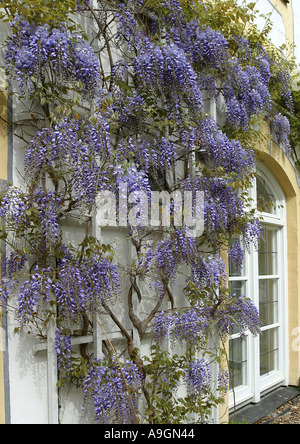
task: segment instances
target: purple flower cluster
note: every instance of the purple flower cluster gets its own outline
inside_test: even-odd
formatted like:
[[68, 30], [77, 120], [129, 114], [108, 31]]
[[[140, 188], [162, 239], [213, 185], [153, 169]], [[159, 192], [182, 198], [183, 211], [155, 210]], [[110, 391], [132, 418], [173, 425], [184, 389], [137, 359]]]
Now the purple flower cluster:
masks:
[[[116, 179], [116, 185], [118, 186], [123, 183], [127, 185], [127, 189], [128, 193], [132, 193], [136, 191], [145, 191], [148, 195], [151, 191], [148, 176], [144, 170], [134, 165], [123, 166], [121, 165], [117, 165], [114, 170], [114, 175]], [[128, 147], [134, 147], [134, 142], [130, 140], [128, 142]]]
[[243, 148], [239, 141], [229, 139], [218, 127], [213, 118], [205, 116], [200, 123], [199, 132], [199, 142], [202, 153], [206, 163], [212, 170], [222, 167], [226, 173], [234, 173], [240, 177], [249, 172], [254, 168], [255, 162], [255, 158], [253, 150]]
[[231, 243], [230, 247], [228, 251], [228, 255], [229, 259], [234, 266], [236, 270], [237, 271], [241, 270], [243, 266], [244, 260], [244, 252], [243, 252], [241, 244], [239, 240], [235, 240]]
[[[133, 407], [136, 413], [137, 411], [136, 395], [140, 393], [143, 382], [141, 374], [135, 364], [128, 360], [121, 368], [115, 363], [108, 363], [97, 361], [91, 365], [87, 376], [84, 382], [84, 411], [87, 412], [92, 410], [95, 415], [96, 422], [101, 424], [106, 423], [112, 424], [117, 423], [126, 424], [134, 422], [134, 416]], [[124, 382], [125, 377], [126, 383]]]
[[189, 345], [195, 345], [202, 338], [206, 336], [209, 326], [209, 320], [208, 313], [205, 307], [196, 306], [193, 308], [181, 311], [174, 311], [167, 313], [161, 312], [156, 315], [154, 323], [155, 337], [158, 344], [159, 344], [168, 336], [172, 341], [185, 342]]
[[39, 227], [41, 231], [41, 235], [44, 241], [44, 244], [50, 248], [54, 246], [57, 242], [59, 238], [59, 230], [58, 215], [61, 208], [62, 203], [62, 199], [54, 192], [47, 192], [40, 187], [34, 194], [34, 204], [37, 208], [38, 213]]
[[233, 333], [234, 329], [238, 328], [239, 333], [243, 334], [249, 331], [254, 335], [260, 334], [260, 316], [257, 308], [251, 300], [244, 295], [240, 297], [233, 295], [230, 301], [219, 309], [217, 313], [218, 325], [218, 329], [220, 336], [227, 336]]
[[6, 303], [9, 297], [10, 293], [13, 289], [19, 282], [21, 278], [23, 269], [27, 263], [27, 259], [24, 253], [20, 251], [12, 253], [7, 257], [2, 265], [2, 271], [0, 291], [0, 302]]
[[144, 129], [145, 110], [145, 101], [137, 91], [133, 90], [132, 94], [128, 94], [128, 91], [113, 91], [113, 101], [112, 112], [117, 113], [118, 117], [118, 123], [122, 126], [124, 126], [133, 130], [138, 133]]
[[119, 289], [119, 277], [115, 266], [110, 262], [103, 258], [93, 257], [80, 261], [76, 260], [71, 257], [66, 257], [58, 262], [58, 278], [53, 284], [53, 289], [60, 311], [60, 315], [70, 327], [80, 319], [82, 315], [89, 311], [93, 313], [101, 313], [102, 301], [109, 299], [118, 293]]
[[155, 262], [158, 269], [161, 270], [166, 279], [170, 279], [175, 276], [178, 266], [185, 263], [190, 264], [194, 263], [195, 258], [197, 255], [197, 248], [195, 238], [189, 237], [185, 229], [176, 229], [171, 239], [166, 239], [158, 242], [155, 253]]
[[185, 103], [191, 111], [198, 113], [202, 113], [202, 95], [197, 76], [191, 64], [188, 60], [183, 50], [173, 43], [164, 46], [160, 46], [149, 41], [145, 40], [144, 45], [134, 62], [135, 63], [134, 70], [137, 81], [137, 86], [139, 90], [146, 88], [150, 93], [161, 95], [168, 99], [167, 104], [169, 115], [172, 115], [180, 119], [182, 103]]
[[124, 45], [127, 45], [127, 49], [133, 49], [140, 46], [144, 34], [140, 31], [135, 18], [135, 14], [138, 14], [141, 6], [142, 6], [141, 1], [134, 1], [126, 5], [122, 2], [120, 2], [117, 9], [112, 12], [117, 20], [117, 32], [116, 37], [117, 41]]
[[245, 226], [243, 227], [242, 238], [242, 242], [245, 249], [250, 252], [251, 250], [251, 245], [254, 245], [256, 249], [258, 249], [260, 244], [260, 240], [262, 236], [263, 232], [262, 226], [259, 220], [255, 219], [252, 221], [247, 222]]
[[[172, 31], [178, 34], [178, 44], [184, 49], [192, 63], [195, 64], [195, 69], [200, 71], [204, 69], [211, 68], [222, 71], [227, 64], [229, 56], [227, 41], [221, 32], [213, 30], [209, 27], [204, 28], [200, 28], [199, 24], [193, 20], [180, 28]], [[176, 34], [172, 36], [176, 39]]]
[[19, 189], [11, 185], [7, 185], [4, 191], [1, 196], [0, 207], [0, 216], [7, 225], [12, 229], [16, 231], [24, 231], [28, 226], [28, 219], [26, 213], [30, 207], [29, 198]]
[[[126, 6], [122, 3], [116, 13], [120, 23], [119, 36], [125, 42], [131, 45], [137, 55], [134, 60], [138, 89], [147, 88], [148, 92], [163, 95], [166, 99], [169, 115], [175, 117], [176, 121], [180, 123], [182, 116], [179, 101], [186, 104], [190, 110], [198, 111], [202, 109], [202, 97], [200, 89], [204, 88], [208, 90], [211, 96], [217, 96], [220, 92], [220, 86], [227, 106], [227, 118], [229, 123], [245, 128], [249, 126], [252, 116], [271, 108], [271, 98], [268, 86], [271, 79], [271, 71], [274, 64], [263, 47], [259, 43], [255, 45], [242, 36], [232, 36], [230, 44], [236, 46], [235, 54], [239, 57], [230, 57], [229, 50], [229, 43], [221, 32], [202, 26], [194, 20], [187, 21], [179, 0], [170, 0], [163, 3], [165, 11], [155, 23], [156, 33], [162, 32], [166, 35], [164, 44], [155, 43], [155, 38], [150, 40], [143, 30], [138, 28], [135, 14], [145, 10], [145, 5], [140, 2], [132, 2]], [[289, 106], [292, 102], [289, 87], [290, 80], [287, 72], [280, 71], [275, 80], [282, 84], [281, 92]], [[151, 8], [148, 13], [151, 17]]]
[[283, 99], [285, 104], [289, 111], [294, 112], [294, 104], [292, 95], [291, 90], [291, 76], [289, 72], [285, 70], [281, 70], [277, 73], [276, 78], [277, 81], [280, 86], [280, 92], [281, 96]]
[[58, 179], [63, 177], [67, 188], [65, 191], [72, 195], [74, 201], [83, 206], [88, 205], [94, 202], [98, 192], [107, 188], [108, 176], [107, 170], [102, 168], [110, 154], [110, 137], [108, 124], [99, 115], [99, 120], [97, 124], [93, 124], [85, 119], [65, 119], [52, 128], [46, 128], [39, 132], [36, 137], [32, 140], [28, 146], [25, 158], [25, 169], [26, 179], [34, 181], [44, 171], [48, 172], [52, 166]]
[[205, 255], [201, 254], [203, 255], [198, 255], [192, 264], [191, 276], [191, 280], [201, 289], [209, 289], [213, 287], [218, 287], [225, 284], [226, 280], [226, 273], [225, 264], [223, 260], [213, 255]]
[[163, 240], [158, 243], [156, 250], [156, 261], [158, 269], [162, 270], [163, 274], [167, 279], [174, 275], [176, 268], [177, 263], [176, 259], [176, 255], [173, 249], [173, 244], [171, 240]]
[[51, 298], [53, 286], [53, 282], [51, 278], [53, 271], [50, 267], [46, 269], [38, 270], [30, 276], [30, 278], [23, 283], [18, 291], [18, 306], [17, 308], [18, 320], [21, 326], [28, 324], [34, 319], [37, 314], [42, 317], [48, 311]]
[[237, 328], [242, 335], [249, 330], [252, 334], [257, 335], [260, 331], [260, 319], [258, 309], [251, 300], [244, 295], [240, 296], [233, 295], [230, 299], [225, 299], [216, 304], [210, 294], [207, 294], [207, 299], [203, 305], [204, 299], [200, 302], [195, 302], [193, 308], [168, 312], [161, 312], [156, 315], [153, 325], [157, 344], [161, 344], [167, 337], [175, 342], [185, 342], [191, 346], [195, 346], [199, 341], [205, 343], [207, 336], [210, 331], [212, 325], [215, 324], [221, 337], [227, 337]]
[[86, 10], [89, 6], [90, 2], [90, 0], [76, 0], [76, 5], [78, 13], [79, 12]]
[[243, 204], [236, 191], [231, 185], [230, 180], [220, 177], [212, 175], [204, 175], [200, 176], [189, 177], [181, 185], [184, 190], [193, 191], [193, 192], [200, 191], [205, 192], [204, 214], [205, 233], [210, 242], [214, 243], [217, 239], [219, 234], [225, 230], [229, 233], [233, 234], [238, 227], [238, 222], [244, 214]]
[[291, 146], [289, 138], [290, 132], [290, 125], [289, 121], [286, 117], [279, 113], [274, 116], [272, 121], [271, 123], [271, 127], [277, 138], [278, 143], [282, 146], [285, 151], [286, 155], [289, 156], [291, 155]]
[[71, 336], [66, 334], [65, 333], [58, 330], [56, 332], [55, 347], [57, 358], [57, 366], [59, 371], [64, 373], [68, 373], [69, 370], [70, 372], [71, 366], [71, 357], [72, 351]]
[[13, 32], [13, 36], [9, 39], [6, 52], [6, 63], [8, 73], [19, 82], [20, 90], [24, 93], [27, 91], [32, 92], [35, 83], [39, 84], [46, 80], [50, 70], [53, 76], [52, 80], [57, 88], [58, 85], [64, 86], [69, 81], [82, 83], [81, 91], [84, 95], [91, 97], [96, 93], [99, 83], [99, 64], [91, 46], [83, 41], [82, 35], [76, 34], [72, 35], [65, 27], [55, 28], [52, 29], [49, 25], [37, 26], [31, 25], [27, 21], [17, 18], [12, 24]]
[[194, 362], [190, 362], [189, 367], [186, 372], [185, 381], [186, 386], [189, 394], [196, 396], [205, 395], [210, 390], [210, 386], [212, 378], [211, 369], [209, 363], [203, 358]]
[[233, 62], [229, 72], [223, 92], [227, 107], [227, 118], [230, 123], [242, 127], [248, 127], [252, 116], [262, 112], [271, 108], [271, 98], [269, 90], [264, 78], [259, 70], [253, 66], [247, 65], [244, 70], [239, 63]]
[[228, 370], [223, 369], [221, 368], [219, 372], [218, 379], [218, 391], [222, 393], [223, 397], [228, 392], [230, 384], [230, 376]]
[[57, 216], [60, 210], [62, 201], [55, 192], [48, 192], [40, 188], [34, 191], [31, 196], [27, 195], [17, 188], [11, 186], [7, 186], [2, 198], [0, 205], [0, 216], [5, 220], [7, 228], [15, 232], [19, 235], [26, 232], [35, 223], [37, 229], [36, 234], [40, 236], [43, 240], [45, 245], [54, 245], [58, 238], [59, 233], [58, 220]]
[[[237, 325], [241, 333], [249, 331], [255, 335], [259, 330], [259, 312], [250, 299], [230, 294], [225, 288], [226, 280], [225, 262], [215, 254], [223, 243], [237, 232], [241, 233], [241, 242], [233, 242], [229, 249], [229, 259], [239, 269], [243, 263], [243, 247], [249, 249], [253, 243], [258, 245], [262, 229], [257, 219], [249, 222], [234, 182], [244, 178], [255, 168], [254, 152], [228, 136], [231, 125], [247, 130], [253, 116], [271, 108], [269, 85], [272, 73], [271, 60], [261, 46], [256, 47], [242, 36], [233, 36], [230, 43], [221, 32], [200, 25], [195, 20], [187, 21], [179, 0], [164, 0], [154, 10], [148, 9], [145, 0], [130, 0], [107, 7], [101, 3], [101, 10], [95, 11], [100, 35], [109, 30], [108, 40], [126, 50], [126, 61], [116, 61], [100, 90], [100, 71], [99, 62], [92, 48], [80, 33], [72, 33], [67, 27], [50, 25], [37, 26], [17, 17], [12, 25], [13, 35], [8, 41], [6, 54], [7, 72], [18, 82], [22, 93], [34, 93], [36, 89], [50, 87], [56, 96], [67, 94], [68, 88], [81, 92], [85, 99], [95, 99], [96, 109], [92, 118], [74, 117], [53, 121], [53, 127], [41, 129], [28, 145], [25, 157], [25, 177], [28, 194], [9, 185], [1, 196], [0, 215], [8, 232], [13, 232], [19, 241], [26, 234], [26, 248], [11, 254], [3, 265], [1, 299], [5, 301], [18, 284], [17, 314], [21, 327], [38, 318], [47, 319], [51, 302], [57, 304], [58, 326], [55, 346], [59, 371], [66, 374], [71, 371], [72, 353], [71, 329], [86, 313], [101, 314], [104, 307], [120, 290], [117, 268], [97, 249], [69, 250], [63, 243], [60, 222], [66, 214], [73, 216], [92, 214], [100, 191], [117, 191], [118, 198], [128, 204], [128, 194], [143, 191], [151, 199], [151, 174], [161, 174], [169, 190], [189, 191], [205, 193], [203, 239], [193, 239], [186, 228], [169, 227], [168, 236], [162, 237], [160, 231], [153, 235], [155, 242], [147, 244], [146, 236], [138, 238], [144, 226], [129, 229], [129, 235], [135, 245], [141, 245], [131, 277], [144, 277], [159, 302], [172, 297], [169, 288], [181, 266], [188, 265], [190, 272], [186, 294], [189, 306], [151, 315], [157, 346], [168, 337], [173, 343], [182, 342], [191, 353], [207, 344], [208, 334], [217, 326], [220, 336], [228, 336]], [[132, 422], [143, 383], [143, 377], [135, 364], [129, 360], [121, 365], [111, 360], [87, 362], [88, 374], [83, 382], [85, 411], [93, 410], [98, 423]], [[185, 364], [186, 372], [184, 380], [189, 394], [195, 396], [207, 395], [211, 389], [211, 365], [203, 358]], [[202, 92], [205, 88], [210, 98], [222, 96], [226, 104], [227, 124], [222, 132], [214, 118], [204, 114]], [[273, 130], [286, 152], [290, 151], [288, 119], [278, 114], [273, 119]], [[228, 373], [220, 371], [218, 386], [219, 392], [228, 390]], [[200, 163], [195, 174], [190, 174], [188, 162], [196, 150]], [[282, 73], [283, 86], [281, 92], [286, 101], [290, 100], [287, 74]], [[34, 257], [35, 264], [26, 276], [24, 269], [26, 262], [25, 251]], [[89, 6], [89, 0], [76, 0], [77, 10], [82, 11]], [[121, 196], [118, 192], [125, 183], [127, 196]], [[229, 57], [232, 46], [236, 45], [236, 58]], [[210, 246], [209, 253], [203, 254], [200, 248]], [[186, 159], [184, 174], [179, 169]], [[172, 202], [171, 221], [175, 207]], [[55, 263], [48, 267], [53, 256]], [[111, 28], [104, 20], [111, 20]]]
[[268, 85], [271, 79], [271, 73], [272, 61], [271, 59], [264, 48], [259, 44], [258, 43], [257, 48], [256, 65], [258, 70], [259, 70], [263, 80], [264, 80], [265, 84]]
[[[176, 145], [165, 137], [157, 137], [152, 141], [144, 140], [140, 137], [136, 138], [137, 139], [129, 138], [124, 141], [120, 142], [120, 151], [121, 155], [119, 159], [121, 163], [124, 159], [134, 156], [135, 162], [143, 171], [148, 172], [152, 167], [155, 170], [164, 172], [167, 167], [169, 167], [174, 164], [177, 158], [177, 149]], [[117, 172], [119, 168], [121, 167], [116, 167]]]

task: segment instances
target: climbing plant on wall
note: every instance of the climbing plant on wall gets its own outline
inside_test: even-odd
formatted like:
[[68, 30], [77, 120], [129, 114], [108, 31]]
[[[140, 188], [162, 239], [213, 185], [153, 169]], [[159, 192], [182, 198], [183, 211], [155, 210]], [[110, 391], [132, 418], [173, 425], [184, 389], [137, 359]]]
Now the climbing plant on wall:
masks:
[[[1, 238], [9, 247], [2, 273], [1, 298], [3, 307], [14, 311], [19, 323], [18, 329], [45, 338], [49, 321], [55, 319], [59, 386], [72, 383], [84, 392], [84, 412], [94, 412], [96, 422], [184, 423], [209, 421], [212, 408], [222, 402], [229, 385], [228, 371], [220, 365], [218, 380], [213, 380], [212, 366], [222, 362], [222, 344], [233, 330], [259, 332], [259, 317], [257, 309], [246, 295], [232, 295], [226, 287], [227, 271], [221, 252], [228, 249], [231, 260], [241, 268], [244, 249], [259, 242], [261, 229], [244, 190], [250, 186], [255, 167], [253, 123], [259, 118], [268, 120], [281, 129], [280, 134], [285, 150], [289, 153], [288, 122], [281, 114], [272, 114], [272, 95], [279, 92], [287, 108], [292, 109], [289, 75], [264, 47], [268, 29], [262, 35], [253, 24], [254, 5], [239, 7], [234, 0], [197, 2], [193, 0], [60, 1], [58, 9], [56, 1], [2, 1], [3, 17], [10, 20], [11, 34], [6, 43], [6, 72], [14, 88], [15, 99], [27, 104], [31, 122], [14, 122], [15, 133], [24, 143], [23, 187], [8, 184], [0, 197]], [[205, 193], [201, 212], [204, 226], [200, 236], [195, 236], [183, 217], [179, 224], [176, 204], [171, 204], [166, 224], [147, 224], [139, 213], [134, 220], [125, 217], [128, 239], [134, 251], [133, 261], [122, 267], [112, 247], [94, 236], [92, 229], [99, 206], [99, 196], [108, 193], [115, 195], [119, 206], [130, 196], [145, 196], [150, 201], [156, 191], [171, 195], [189, 193], [195, 206], [197, 193]], [[102, 328], [107, 317], [120, 330], [127, 348], [119, 355], [107, 337], [103, 344], [103, 358], [97, 360], [84, 345], [76, 355], [72, 349], [72, 338], [77, 334], [87, 335], [96, 323]], [[65, 233], [67, 219], [86, 232], [78, 242], [67, 243]], [[207, 112], [207, 103], [223, 103], [222, 124]], [[136, 331], [141, 343], [146, 336], [152, 338], [149, 353], [144, 357], [130, 330]], [[184, 289], [178, 296], [175, 283], [178, 273], [183, 277]], [[130, 328], [120, 315], [120, 307], [127, 312]], [[239, 234], [242, 244], [230, 240]], [[178, 393], [179, 385], [185, 388], [184, 396]], [[138, 202], [128, 201], [130, 210]]]

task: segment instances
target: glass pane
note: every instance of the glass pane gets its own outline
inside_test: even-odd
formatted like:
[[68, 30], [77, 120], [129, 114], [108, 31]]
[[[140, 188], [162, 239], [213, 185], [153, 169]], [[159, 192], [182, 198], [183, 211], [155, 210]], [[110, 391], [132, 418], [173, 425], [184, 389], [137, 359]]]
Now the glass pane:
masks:
[[263, 326], [271, 325], [278, 322], [278, 294], [277, 287], [278, 289], [278, 284], [277, 280], [273, 279], [264, 279], [259, 281], [259, 306], [260, 320]]
[[244, 281], [230, 281], [229, 283], [229, 287], [231, 295], [234, 296], [240, 297], [244, 295], [246, 293], [245, 288], [246, 290], [246, 282]]
[[239, 338], [230, 340], [229, 351], [229, 357], [230, 361], [229, 365], [230, 369], [230, 389], [246, 384], [247, 375], [246, 374], [247, 365], [246, 354], [247, 348], [247, 344], [246, 340], [241, 338]]
[[[238, 280], [240, 281], [230, 281], [229, 283], [229, 287], [230, 293], [232, 297], [241, 297], [246, 294], [246, 281]], [[239, 333], [240, 329], [236, 326], [233, 326], [232, 331], [229, 333], [234, 334]]]
[[275, 230], [265, 228], [263, 234], [260, 244], [259, 255], [259, 276], [269, 275], [273, 275], [277, 274], [277, 263], [278, 257], [276, 241], [276, 235], [277, 231]]
[[260, 375], [262, 376], [267, 375], [271, 372], [278, 369], [278, 329], [265, 330], [260, 337]]
[[272, 193], [268, 188], [264, 179], [258, 176], [256, 181], [257, 187], [257, 207], [258, 211], [267, 213], [274, 214], [276, 210], [276, 201], [275, 197]]

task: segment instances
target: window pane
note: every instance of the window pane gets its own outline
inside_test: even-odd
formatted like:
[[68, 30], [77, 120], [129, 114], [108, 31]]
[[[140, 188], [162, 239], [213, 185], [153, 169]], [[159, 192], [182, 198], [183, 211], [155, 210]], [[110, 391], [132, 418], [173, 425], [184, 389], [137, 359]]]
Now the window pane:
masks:
[[265, 330], [260, 337], [260, 375], [262, 376], [267, 375], [271, 372], [278, 369], [278, 329]]
[[259, 306], [260, 320], [263, 326], [271, 325], [278, 322], [278, 290], [277, 292], [278, 285], [277, 280], [273, 279], [264, 279], [259, 281]]
[[277, 274], [277, 261], [278, 257], [276, 241], [276, 235], [277, 231], [275, 230], [265, 228], [263, 234], [260, 244], [259, 255], [259, 274], [260, 276]]
[[230, 371], [230, 388], [232, 389], [242, 385], [246, 385], [247, 374], [246, 376], [247, 365], [246, 354], [247, 348], [247, 344], [246, 340], [241, 338], [240, 338], [230, 340], [229, 353], [230, 365], [229, 363]]
[[244, 271], [243, 268], [245, 267], [240, 268], [236, 266], [234, 262], [229, 257], [229, 275], [232, 277], [242, 277], [244, 275]]
[[[241, 297], [246, 294], [246, 281], [238, 280], [240, 281], [230, 281], [229, 283], [229, 287], [230, 293], [232, 297]], [[238, 333], [240, 330], [238, 326], [234, 326], [231, 332], [232, 335]]]
[[263, 178], [258, 176], [256, 181], [257, 185], [257, 207], [258, 211], [273, 214], [275, 213], [276, 207], [275, 203], [276, 201], [274, 196], [270, 190], [268, 188], [264, 179]]
[[245, 289], [246, 285], [246, 281], [242, 281], [238, 280], [240, 281], [230, 281], [229, 283], [229, 287], [231, 295], [234, 296], [240, 297], [244, 295], [246, 293]]

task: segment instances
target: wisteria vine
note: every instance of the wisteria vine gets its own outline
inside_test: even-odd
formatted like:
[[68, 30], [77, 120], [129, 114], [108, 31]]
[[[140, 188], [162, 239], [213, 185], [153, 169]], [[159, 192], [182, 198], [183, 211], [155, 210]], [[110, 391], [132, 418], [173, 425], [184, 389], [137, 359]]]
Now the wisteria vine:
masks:
[[[16, 16], [11, 24], [11, 35], [6, 42], [6, 74], [16, 90], [40, 111], [33, 115], [34, 136], [26, 139], [16, 125], [16, 133], [24, 140], [26, 147], [21, 188], [8, 184], [0, 199], [1, 236], [10, 251], [2, 268], [1, 300], [4, 307], [14, 305], [20, 328], [32, 329], [41, 339], [46, 338], [48, 321], [54, 317], [57, 326], [55, 346], [59, 373], [62, 382], [74, 382], [83, 389], [85, 414], [93, 410], [96, 422], [136, 422], [187, 421], [191, 412], [196, 413], [198, 422], [208, 422], [212, 404], [217, 406], [228, 389], [227, 369], [220, 369], [217, 383], [219, 395], [212, 395], [212, 364], [204, 357], [213, 334], [225, 340], [234, 329], [259, 333], [259, 312], [247, 295], [231, 295], [226, 288], [227, 267], [220, 255], [221, 248], [229, 247], [229, 258], [238, 267], [242, 267], [244, 257], [240, 243], [230, 241], [240, 234], [244, 248], [260, 243], [261, 227], [251, 211], [245, 211], [246, 198], [239, 190], [251, 181], [255, 164], [254, 146], [244, 141], [253, 118], [259, 116], [270, 120], [273, 130], [286, 153], [290, 150], [288, 119], [278, 114], [272, 117], [272, 87], [280, 82], [282, 96], [288, 101], [289, 77], [268, 54], [259, 40], [248, 40], [246, 35], [226, 35], [208, 25], [206, 14], [197, 14], [196, 2], [127, 0], [123, 2], [102, 0], [94, 10], [88, 1], [76, 1], [75, 10], [78, 24], [57, 22], [33, 23], [23, 16]], [[92, 231], [100, 193], [106, 191], [117, 194], [116, 201], [120, 206], [123, 196], [118, 192], [125, 183], [126, 193], [143, 192], [150, 199], [153, 191], [172, 193], [191, 192], [194, 200], [197, 192], [204, 192], [204, 232], [200, 238], [192, 238], [186, 226], [175, 226], [176, 205], [171, 202], [170, 227], [132, 226], [128, 217], [127, 235], [137, 258], [130, 263], [121, 265], [111, 246], [96, 238]], [[108, 318], [118, 328], [127, 346], [118, 360], [112, 342], [102, 341], [103, 357], [97, 359], [87, 347], [81, 347], [81, 359], [72, 345], [72, 337], [90, 335], [96, 321], [101, 325]], [[131, 333], [133, 328], [142, 342], [146, 333], [153, 335], [153, 362], [142, 355]], [[225, 105], [222, 124], [206, 111], [208, 102], [212, 105], [219, 100]], [[66, 228], [71, 220], [83, 235], [77, 243], [67, 241]], [[181, 350], [184, 357], [166, 356], [162, 351], [166, 340]], [[179, 401], [172, 394], [182, 382], [186, 389], [186, 400], [178, 407]], [[165, 407], [160, 415], [160, 398], [171, 399], [170, 408]], [[184, 283], [182, 291], [175, 292], [179, 274]], [[135, 306], [144, 302], [145, 292], [148, 301], [139, 314]], [[128, 313], [127, 321], [117, 314], [124, 311]]]

